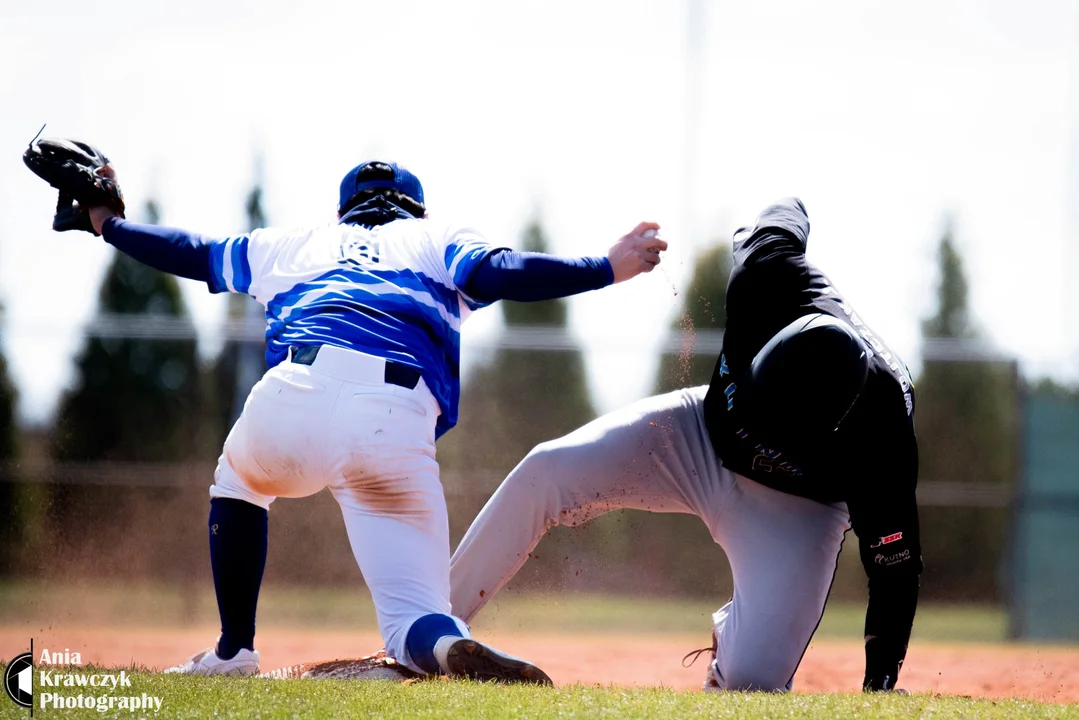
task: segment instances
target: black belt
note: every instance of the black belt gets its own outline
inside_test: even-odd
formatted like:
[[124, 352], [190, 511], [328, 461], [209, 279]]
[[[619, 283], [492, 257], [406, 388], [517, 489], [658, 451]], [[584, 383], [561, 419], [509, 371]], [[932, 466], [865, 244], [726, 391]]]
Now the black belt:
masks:
[[[421, 377], [420, 373], [413, 368], [403, 364], [387, 360], [385, 364], [384, 382], [409, 389], [415, 389]], [[301, 347], [293, 346], [291, 361], [295, 363], [309, 366], [313, 364], [322, 346], [305, 346]]]

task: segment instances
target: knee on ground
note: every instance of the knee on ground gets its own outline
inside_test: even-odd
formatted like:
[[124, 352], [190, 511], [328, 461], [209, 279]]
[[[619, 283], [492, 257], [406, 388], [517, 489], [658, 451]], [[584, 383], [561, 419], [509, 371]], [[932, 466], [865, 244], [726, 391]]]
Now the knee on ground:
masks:
[[755, 667], [743, 662], [735, 661], [720, 669], [723, 680], [722, 685], [724, 689], [734, 691], [742, 691], [785, 692], [791, 678], [789, 674], [780, 672], [764, 667]]

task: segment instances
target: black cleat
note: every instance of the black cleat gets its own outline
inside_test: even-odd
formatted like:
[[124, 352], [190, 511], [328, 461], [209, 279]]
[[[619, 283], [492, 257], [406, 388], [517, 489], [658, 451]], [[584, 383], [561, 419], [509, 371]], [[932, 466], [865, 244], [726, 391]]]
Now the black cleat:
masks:
[[452, 643], [446, 652], [444, 669], [449, 676], [469, 678], [473, 680], [544, 685], [551, 686], [553, 681], [542, 670], [527, 662], [496, 650], [472, 639], [461, 638]]

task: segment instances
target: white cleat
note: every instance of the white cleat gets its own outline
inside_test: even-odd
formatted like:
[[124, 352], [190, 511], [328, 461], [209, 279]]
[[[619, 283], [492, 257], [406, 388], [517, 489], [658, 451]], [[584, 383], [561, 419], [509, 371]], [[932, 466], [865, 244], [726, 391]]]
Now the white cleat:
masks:
[[165, 670], [165, 674], [178, 674], [202, 676], [209, 676], [222, 675], [236, 677], [257, 675], [259, 671], [259, 652], [242, 648], [232, 659], [224, 660], [217, 656], [215, 648], [209, 648], [193, 656], [183, 664]]

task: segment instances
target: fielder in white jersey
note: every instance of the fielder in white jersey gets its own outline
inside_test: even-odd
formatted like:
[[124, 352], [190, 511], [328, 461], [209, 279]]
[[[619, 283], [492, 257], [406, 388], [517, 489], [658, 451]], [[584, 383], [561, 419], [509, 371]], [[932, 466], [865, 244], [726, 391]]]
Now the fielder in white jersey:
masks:
[[373, 598], [387, 655], [417, 672], [516, 682], [551, 682], [537, 667], [471, 640], [468, 625], [450, 613], [448, 516], [435, 455], [435, 439], [456, 424], [459, 393], [460, 326], [471, 312], [500, 299], [545, 300], [603, 287], [653, 269], [667, 244], [654, 236], [659, 225], [643, 222], [614, 244], [607, 257], [569, 259], [491, 246], [476, 230], [428, 220], [420, 180], [396, 163], [368, 162], [355, 167], [342, 180], [338, 223], [311, 228], [261, 229], [235, 237], [212, 239], [179, 230], [130, 223], [103, 206], [89, 209], [95, 230], [118, 249], [160, 270], [206, 282], [212, 292], [248, 293], [266, 307], [268, 373], [255, 385], [226, 441], [210, 492], [209, 535], [212, 567], [222, 627], [217, 644], [169, 671], [192, 674], [254, 674], [260, 669], [254, 643], [257, 600], [267, 553], [268, 509], [276, 497], [303, 498], [328, 487], [340, 505], [353, 552]]

